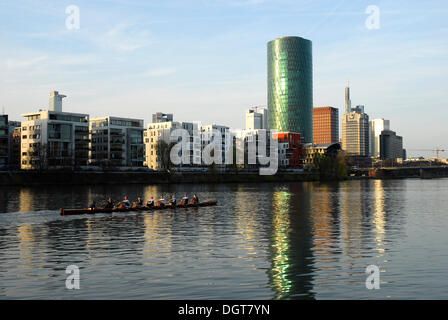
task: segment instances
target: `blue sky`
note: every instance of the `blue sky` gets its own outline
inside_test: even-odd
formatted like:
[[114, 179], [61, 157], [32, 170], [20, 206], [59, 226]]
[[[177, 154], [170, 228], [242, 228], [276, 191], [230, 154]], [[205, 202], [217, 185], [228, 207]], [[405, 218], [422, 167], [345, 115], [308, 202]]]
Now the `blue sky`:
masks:
[[[93, 0], [84, 1], [2, 0], [0, 5], [0, 105], [11, 118], [20, 120], [20, 114], [47, 107], [50, 90], [57, 90], [68, 96], [64, 101], [64, 111], [88, 113], [93, 117], [105, 115], [126, 116], [150, 120], [151, 114], [158, 111], [175, 113], [175, 120], [224, 124], [236, 128], [243, 128], [245, 108], [256, 105], [266, 105], [266, 42], [281, 36], [294, 35], [313, 40], [314, 106], [332, 106], [344, 109], [344, 88], [350, 79], [353, 105], [364, 104], [371, 118], [385, 118], [391, 120], [392, 129], [404, 137], [405, 147], [409, 149], [431, 149], [438, 146], [448, 148], [447, 138], [448, 30], [448, 4], [446, 0], [438, 1], [317, 0], [313, 1], [287, 0], [199, 0], [195, 1]], [[65, 22], [68, 16], [65, 11], [70, 4], [80, 8], [80, 30], [67, 30]], [[380, 29], [370, 30], [365, 27], [368, 5], [376, 5], [380, 10]], [[424, 153], [408, 151], [409, 156]]]

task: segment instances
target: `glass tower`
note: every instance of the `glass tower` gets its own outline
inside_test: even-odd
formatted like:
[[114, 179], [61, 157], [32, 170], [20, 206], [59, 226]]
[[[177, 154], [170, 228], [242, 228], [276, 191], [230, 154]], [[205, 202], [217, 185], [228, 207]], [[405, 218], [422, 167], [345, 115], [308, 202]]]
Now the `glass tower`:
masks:
[[269, 129], [285, 132], [292, 132], [301, 133], [307, 143], [313, 143], [313, 85], [312, 62], [312, 41], [299, 37], [282, 37], [269, 42], [268, 47], [268, 111]]

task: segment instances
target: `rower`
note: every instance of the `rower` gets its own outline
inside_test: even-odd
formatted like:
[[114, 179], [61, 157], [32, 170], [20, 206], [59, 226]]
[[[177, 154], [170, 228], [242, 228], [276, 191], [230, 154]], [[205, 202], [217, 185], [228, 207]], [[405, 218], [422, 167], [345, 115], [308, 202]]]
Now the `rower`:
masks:
[[176, 199], [174, 194], [173, 194], [171, 199], [169, 200], [169, 204], [172, 206], [176, 206]]
[[146, 207], [154, 207], [154, 200], [152, 196], [151, 196], [150, 200], [148, 200], [146, 205], [148, 206]]
[[143, 207], [143, 201], [141, 197], [138, 197], [137, 200], [137, 204], [136, 202], [137, 206], [141, 207], [142, 205]]
[[110, 198], [109, 198], [105, 206], [103, 207], [106, 209], [112, 209], [114, 208], [114, 204], [112, 199]]
[[131, 205], [130, 201], [129, 201], [127, 196], [125, 196], [123, 201], [122, 202], [123, 205], [127, 208], [131, 207]]
[[162, 194], [161, 197], [159, 200], [159, 206], [160, 206], [162, 207], [166, 205], [166, 202]]
[[96, 204], [95, 201], [92, 201], [92, 203], [89, 207], [90, 210], [94, 210], [96, 208]]
[[191, 202], [193, 204], [199, 204], [199, 200], [196, 194], [194, 194]]
[[183, 198], [181, 200], [180, 204], [183, 205], [187, 205], [188, 203], [189, 198], [188, 197], [187, 193], [185, 193]]

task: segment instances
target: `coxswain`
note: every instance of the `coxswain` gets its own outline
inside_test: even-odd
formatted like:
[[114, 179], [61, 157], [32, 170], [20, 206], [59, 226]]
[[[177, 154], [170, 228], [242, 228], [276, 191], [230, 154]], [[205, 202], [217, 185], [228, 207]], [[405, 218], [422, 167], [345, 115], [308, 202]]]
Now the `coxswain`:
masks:
[[193, 204], [199, 204], [199, 200], [196, 194], [194, 194], [191, 202]]

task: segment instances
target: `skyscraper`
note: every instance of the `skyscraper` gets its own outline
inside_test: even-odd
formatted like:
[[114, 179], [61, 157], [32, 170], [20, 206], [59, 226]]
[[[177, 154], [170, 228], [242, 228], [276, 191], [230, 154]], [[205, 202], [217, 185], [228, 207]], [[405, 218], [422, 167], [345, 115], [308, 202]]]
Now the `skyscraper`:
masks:
[[328, 144], [335, 143], [339, 142], [339, 128], [338, 124], [339, 120], [338, 117], [339, 113], [337, 108], [329, 107], [318, 107], [313, 109], [313, 144]]
[[251, 108], [246, 111], [246, 130], [261, 129], [268, 129], [267, 120], [267, 111], [265, 108], [261, 108], [253, 107], [255, 108]]
[[282, 37], [269, 42], [268, 47], [268, 113], [269, 129], [284, 132], [291, 132], [300, 133], [307, 143], [313, 142], [313, 83], [312, 60], [312, 41], [298, 37]]
[[350, 90], [349, 83], [348, 85], [345, 89], [345, 114], [347, 114], [351, 112], [351, 105], [350, 94]]
[[364, 111], [364, 106], [358, 106], [349, 113], [343, 115], [342, 120], [342, 148], [348, 155], [365, 156], [369, 156], [369, 117]]
[[389, 120], [381, 119], [375, 119], [371, 121], [370, 122], [369, 126], [370, 136], [370, 156], [371, 156], [375, 158], [380, 158], [380, 151], [381, 153], [380, 146], [380, 136], [383, 130], [390, 130], [390, 122]]

